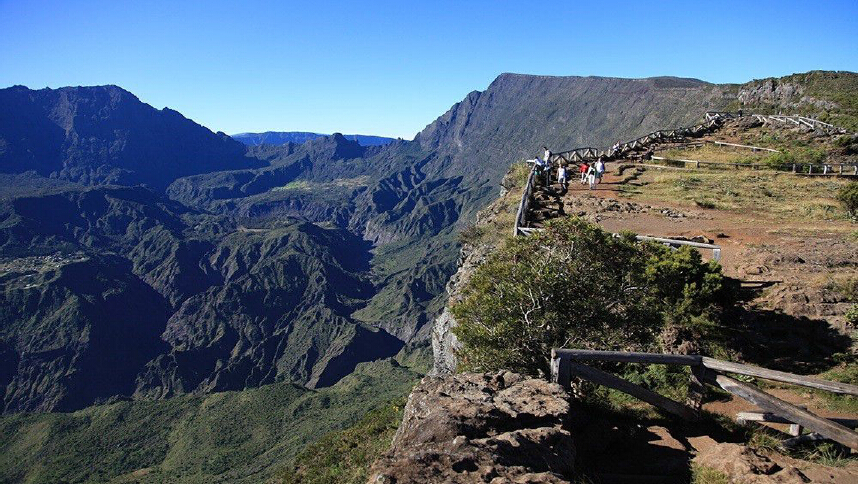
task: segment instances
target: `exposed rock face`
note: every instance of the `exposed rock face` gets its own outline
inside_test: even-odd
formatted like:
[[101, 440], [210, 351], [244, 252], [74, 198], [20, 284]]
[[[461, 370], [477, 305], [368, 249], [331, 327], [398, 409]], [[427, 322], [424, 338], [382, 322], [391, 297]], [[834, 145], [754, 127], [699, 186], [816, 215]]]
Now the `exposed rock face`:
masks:
[[562, 483], [574, 470], [575, 448], [571, 434], [564, 428], [569, 411], [568, 395], [559, 385], [509, 372], [492, 374], [462, 374], [441, 378], [426, 377], [413, 391], [406, 406], [402, 423], [393, 440], [391, 450], [374, 464], [369, 483], [451, 483], [487, 482]]
[[833, 109], [838, 106], [833, 102], [819, 99], [805, 95], [805, 88], [799, 84], [788, 82], [780, 82], [776, 79], [767, 79], [754, 83], [745, 84], [738, 94], [738, 100], [744, 106], [770, 105], [785, 108], [797, 108], [801, 106], [809, 106], [820, 109]]
[[[459, 342], [452, 330], [457, 324], [455, 319], [448, 305], [436, 319], [432, 331], [432, 341], [434, 364], [432, 371], [433, 375], [448, 375], [455, 372], [457, 363], [455, 353], [459, 347]], [[462, 247], [459, 268], [447, 284], [448, 304], [458, 299], [458, 291], [470, 278], [474, 271], [485, 259], [493, 247], [486, 245]]]

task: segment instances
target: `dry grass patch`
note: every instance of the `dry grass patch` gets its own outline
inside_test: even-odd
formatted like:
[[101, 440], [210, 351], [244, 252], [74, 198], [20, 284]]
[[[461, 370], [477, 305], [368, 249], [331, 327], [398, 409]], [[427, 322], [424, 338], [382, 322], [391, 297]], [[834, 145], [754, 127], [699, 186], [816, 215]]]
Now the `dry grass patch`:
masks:
[[671, 149], [656, 153], [657, 156], [674, 159], [688, 159], [700, 161], [731, 163], [763, 163], [767, 157], [772, 152], [757, 152], [747, 149], [717, 146], [708, 143], [701, 146], [681, 149]]
[[621, 196], [635, 200], [653, 202], [674, 202], [684, 205], [746, 213], [763, 213], [786, 219], [811, 221], [826, 220], [846, 220], [847, 214], [836, 198], [839, 187], [849, 182], [841, 179], [800, 177], [790, 174], [764, 170], [727, 170], [683, 172], [647, 170], [640, 178], [641, 186], [624, 186], [620, 188]]

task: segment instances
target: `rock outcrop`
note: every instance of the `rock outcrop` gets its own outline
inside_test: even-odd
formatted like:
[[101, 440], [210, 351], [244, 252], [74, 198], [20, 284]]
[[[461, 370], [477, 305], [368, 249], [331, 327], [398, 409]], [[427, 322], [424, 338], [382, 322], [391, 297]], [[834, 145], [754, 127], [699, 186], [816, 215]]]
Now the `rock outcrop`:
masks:
[[427, 377], [414, 389], [405, 408], [403, 420], [394, 438], [390, 451], [374, 464], [369, 483], [462, 483], [479, 482], [554, 483], [567, 482], [574, 468], [575, 450], [572, 436], [566, 427], [570, 407], [567, 394], [559, 385], [509, 372], [491, 374], [460, 374], [443, 378]]
[[801, 484], [812, 481], [795, 467], [779, 465], [771, 459], [756, 452], [747, 446], [731, 443], [722, 443], [711, 447], [700, 453], [693, 461], [697, 465], [713, 469], [727, 476], [731, 482], [751, 483], [778, 483]]

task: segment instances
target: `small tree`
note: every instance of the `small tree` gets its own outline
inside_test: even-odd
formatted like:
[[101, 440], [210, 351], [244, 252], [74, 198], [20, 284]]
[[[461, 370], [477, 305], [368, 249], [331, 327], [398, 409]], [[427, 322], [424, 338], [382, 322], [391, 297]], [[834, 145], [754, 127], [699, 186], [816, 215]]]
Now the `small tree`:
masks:
[[553, 220], [544, 232], [528, 237], [512, 238], [481, 265], [463, 289], [463, 298], [451, 308], [459, 324], [454, 330], [461, 342], [460, 369], [482, 371], [508, 369], [534, 375], [545, 374], [549, 371], [550, 350], [554, 347], [572, 347], [623, 350], [649, 350], [658, 346], [657, 336], [666, 324], [695, 325], [709, 321], [724, 286], [718, 264], [703, 264], [699, 253], [689, 248], [674, 251], [662, 245], [639, 242], [631, 235], [614, 236], [578, 218]]

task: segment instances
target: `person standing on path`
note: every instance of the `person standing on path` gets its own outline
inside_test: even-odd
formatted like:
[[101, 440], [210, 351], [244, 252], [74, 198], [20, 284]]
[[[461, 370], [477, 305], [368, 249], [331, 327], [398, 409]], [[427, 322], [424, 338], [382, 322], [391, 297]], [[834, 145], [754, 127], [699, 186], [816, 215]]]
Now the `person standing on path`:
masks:
[[583, 161], [582, 161], [579, 167], [580, 177], [580, 181], [582, 185], [587, 183], [587, 172], [589, 167], [588, 164]]
[[598, 184], [599, 182], [600, 184], [605, 171], [605, 165], [602, 158], [600, 157], [599, 157], [595, 165], [596, 176]]
[[563, 190], [567, 190], [567, 173], [565, 165], [558, 165], [558, 182], [561, 186]]
[[544, 152], [544, 161], [546, 168], [546, 174], [545, 181], [546, 186], [550, 184], [550, 180], [551, 162], [550, 163], [551, 151], [546, 147], [548, 146], [543, 146]]
[[593, 165], [590, 164], [586, 173], [590, 191], [596, 189], [596, 171]]

